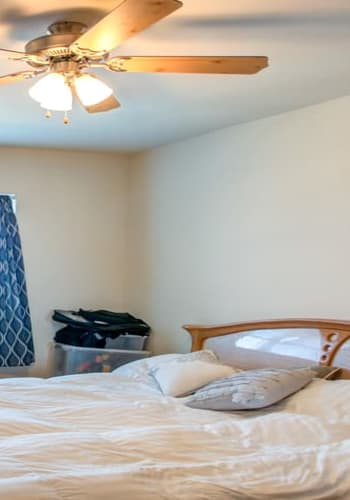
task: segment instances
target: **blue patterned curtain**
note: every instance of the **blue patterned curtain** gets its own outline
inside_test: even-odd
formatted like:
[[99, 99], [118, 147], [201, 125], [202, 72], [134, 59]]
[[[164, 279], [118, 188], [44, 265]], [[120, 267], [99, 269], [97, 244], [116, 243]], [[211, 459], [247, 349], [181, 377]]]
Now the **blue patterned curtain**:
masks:
[[11, 200], [9, 196], [0, 195], [0, 366], [5, 367], [23, 366], [30, 365], [34, 360], [34, 350], [30, 314], [27, 295], [21, 244], [17, 222], [13, 209]]

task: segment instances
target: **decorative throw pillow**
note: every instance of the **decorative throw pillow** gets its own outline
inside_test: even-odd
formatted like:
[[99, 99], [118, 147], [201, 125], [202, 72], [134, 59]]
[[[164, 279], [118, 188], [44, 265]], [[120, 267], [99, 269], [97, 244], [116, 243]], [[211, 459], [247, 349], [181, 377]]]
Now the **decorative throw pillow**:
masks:
[[309, 368], [300, 368], [298, 369], [263, 369], [243, 371], [239, 373], [213, 382], [200, 389], [186, 401], [186, 405], [194, 408], [216, 410], [249, 410], [263, 408], [273, 404], [296, 392], [308, 384], [312, 380], [316, 372]]
[[232, 367], [215, 363], [204, 361], [199, 359], [189, 360], [186, 358], [180, 358], [169, 362], [160, 364], [151, 370], [151, 373], [157, 382], [163, 394], [176, 397], [189, 394], [199, 388], [217, 379], [237, 373]]

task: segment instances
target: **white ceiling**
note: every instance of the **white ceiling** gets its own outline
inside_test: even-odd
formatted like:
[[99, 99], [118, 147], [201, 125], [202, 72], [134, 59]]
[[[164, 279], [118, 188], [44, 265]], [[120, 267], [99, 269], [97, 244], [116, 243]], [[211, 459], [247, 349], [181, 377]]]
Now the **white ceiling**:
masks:
[[[32, 82], [26, 81], [0, 87], [0, 145], [31, 146], [123, 151], [136, 151], [179, 140], [232, 124], [248, 121], [350, 94], [350, 0], [229, 0], [184, 0], [183, 7], [153, 27], [129, 40], [112, 53], [123, 55], [267, 55], [270, 60], [270, 67], [255, 76], [120, 74], [101, 71], [100, 76], [113, 85], [122, 108], [106, 113], [88, 115], [76, 105], [72, 111], [70, 125], [63, 125], [61, 113], [56, 113], [51, 120], [44, 119], [40, 106], [29, 98], [27, 91]], [[90, 25], [115, 7], [119, 0], [2, 0], [0, 10], [0, 47], [21, 50], [27, 40], [45, 34], [46, 28], [53, 21], [63, 19], [82, 20]], [[8, 61], [2, 57], [0, 61], [0, 75], [28, 68], [23, 62]]]

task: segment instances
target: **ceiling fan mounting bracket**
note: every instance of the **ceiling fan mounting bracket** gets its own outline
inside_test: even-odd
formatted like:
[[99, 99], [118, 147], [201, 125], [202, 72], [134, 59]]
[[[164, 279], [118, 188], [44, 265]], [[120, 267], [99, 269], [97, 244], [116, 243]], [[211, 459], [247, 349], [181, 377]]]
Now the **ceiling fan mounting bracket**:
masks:
[[48, 27], [47, 31], [49, 35], [52, 34], [77, 34], [81, 35], [83, 33], [87, 30], [87, 25], [83, 23], [79, 22], [71, 21], [59, 21], [53, 23]]
[[71, 45], [71, 52], [80, 58], [89, 59], [97, 61], [105, 60], [109, 55], [110, 54], [106, 51], [95, 51], [87, 48], [83, 48], [78, 45], [78, 44], [75, 43]]

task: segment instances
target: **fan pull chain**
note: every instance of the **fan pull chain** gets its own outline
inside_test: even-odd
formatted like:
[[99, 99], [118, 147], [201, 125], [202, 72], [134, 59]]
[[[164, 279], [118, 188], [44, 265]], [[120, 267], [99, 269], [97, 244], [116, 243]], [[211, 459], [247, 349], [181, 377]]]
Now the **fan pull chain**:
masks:
[[45, 116], [47, 119], [51, 118], [52, 114], [50, 110], [46, 110]]
[[64, 118], [63, 122], [65, 123], [63, 124], [69, 124], [69, 119], [67, 113], [67, 111], [65, 111]]

